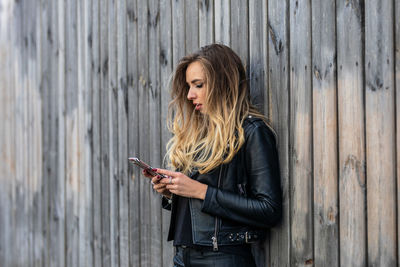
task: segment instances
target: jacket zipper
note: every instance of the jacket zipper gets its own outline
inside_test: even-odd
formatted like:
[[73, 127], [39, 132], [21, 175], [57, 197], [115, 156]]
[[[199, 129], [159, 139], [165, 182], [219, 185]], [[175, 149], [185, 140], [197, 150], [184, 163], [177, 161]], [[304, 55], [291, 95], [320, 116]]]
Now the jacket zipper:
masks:
[[[212, 237], [213, 251], [218, 251], [218, 244], [217, 240], [218, 228], [218, 218], [216, 215], [215, 220], [215, 227], [214, 236]], [[222, 171], [222, 164], [221, 166], [218, 179], [218, 184], [217, 189], [221, 188], [220, 187], [220, 183]]]

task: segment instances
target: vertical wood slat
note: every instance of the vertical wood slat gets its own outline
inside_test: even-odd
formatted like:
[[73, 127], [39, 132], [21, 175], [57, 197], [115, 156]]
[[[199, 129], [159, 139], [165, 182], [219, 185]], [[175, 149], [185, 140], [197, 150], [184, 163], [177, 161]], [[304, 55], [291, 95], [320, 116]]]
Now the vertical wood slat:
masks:
[[118, 238], [119, 234], [118, 197], [119, 188], [118, 163], [118, 110], [117, 67], [117, 26], [116, 1], [108, 1], [108, 52], [108, 93], [108, 123], [109, 127], [107, 130], [109, 134], [108, 154], [109, 156], [109, 170], [110, 172], [108, 176], [109, 182], [109, 198], [110, 211], [109, 215], [110, 231], [110, 246], [111, 266], [119, 266], [119, 253]]
[[312, 79], [313, 97], [313, 140], [313, 144], [314, 190], [314, 206], [313, 210], [314, 218], [314, 262], [316, 266], [339, 266], [338, 236], [339, 232], [338, 225], [338, 206], [337, 141], [337, 109], [336, 68], [335, 23], [335, 2], [328, 2], [312, 1], [312, 71], [313, 75]]
[[366, 1], [365, 34], [365, 84], [366, 122], [366, 147], [367, 179], [367, 207], [368, 229], [368, 266], [395, 266], [397, 262], [396, 241], [396, 210], [395, 203], [396, 199], [395, 165], [395, 149], [393, 145], [395, 141], [394, 112], [394, 61], [393, 46], [394, 42], [393, 29], [394, 22], [393, 13], [393, 1], [386, 0], [380, 2]]
[[363, 63], [362, 17], [363, 11], [359, 3], [344, 4], [346, 3], [338, 0], [336, 9], [337, 17], [337, 67], [338, 113], [339, 185], [339, 208], [340, 220], [339, 227], [340, 231], [339, 242], [340, 266], [366, 266], [366, 232], [365, 157], [365, 139], [363, 77], [364, 68]]
[[[160, 105], [161, 101], [160, 94], [160, 63], [159, 56], [160, 50], [159, 46], [160, 42], [160, 11], [159, 1], [155, 0], [150, 0], [149, 4], [148, 20], [149, 42], [148, 50], [149, 62], [148, 76], [149, 75], [148, 85], [149, 103], [148, 101], [149, 113], [149, 134], [147, 138], [149, 139], [149, 162], [152, 166], [161, 167], [161, 140], [160, 117]], [[151, 246], [150, 250], [151, 266], [162, 266], [162, 243], [161, 234], [162, 234], [160, 222], [162, 220], [161, 207], [161, 203], [159, 195], [147, 181], [148, 189], [150, 192], [150, 200], [149, 204], [150, 214], [150, 234]]]
[[174, 15], [180, 17], [176, 19], [178, 19], [185, 22], [180, 24], [177, 30], [179, 31], [183, 30], [182, 35], [184, 39], [182, 44], [186, 50], [181, 51], [183, 52], [182, 56], [193, 52], [197, 50], [199, 45], [199, 5], [198, 1], [193, 1], [189, 5], [189, 1], [182, 1], [176, 4], [185, 11], [181, 13], [177, 13]]
[[[269, 106], [264, 100], [264, 93], [268, 94], [267, 84], [265, 73], [265, 69], [268, 69], [267, 56], [266, 28], [267, 1], [248, 1], [248, 13], [249, 11], [248, 19], [249, 55], [248, 63], [249, 61], [247, 76], [249, 80], [248, 85], [250, 86], [251, 102], [262, 112], [265, 106]], [[257, 266], [266, 266], [270, 265], [265, 261], [269, 260], [269, 255], [265, 255], [269, 250], [269, 240], [266, 240], [266, 242], [258, 244], [252, 245], [252, 251], [256, 261]]]
[[290, 1], [290, 36], [297, 36], [296, 41], [290, 41], [290, 130], [290, 148], [289, 152], [290, 158], [290, 176], [292, 182], [290, 186], [291, 204], [291, 266], [306, 266], [313, 263], [313, 221], [312, 216], [313, 186], [312, 179], [313, 175], [312, 162], [312, 118], [311, 65], [311, 9], [310, 2], [306, 2]]
[[127, 6], [126, 1], [118, 1], [116, 10], [117, 18], [117, 76], [118, 98], [117, 102], [118, 112], [118, 165], [117, 163], [119, 186], [118, 194], [119, 208], [118, 215], [119, 231], [118, 235], [119, 243], [119, 266], [124, 267], [129, 266], [129, 192], [128, 161], [128, 149], [127, 145], [128, 141], [128, 89], [127, 66]]
[[246, 70], [248, 70], [248, 44], [249, 34], [248, 23], [249, 19], [248, 14], [248, 0], [231, 0], [230, 19], [230, 29], [231, 47], [239, 56], [242, 60]]
[[200, 0], [199, 3], [198, 11], [199, 21], [199, 47], [210, 44], [214, 42], [214, 0]]
[[[161, 0], [160, 3], [160, 26], [160, 52], [159, 56], [160, 64], [160, 82], [161, 88], [160, 92], [161, 104], [160, 102], [161, 110], [160, 122], [161, 134], [161, 155], [166, 155], [166, 145], [170, 137], [170, 133], [168, 132], [166, 123], [168, 110], [168, 105], [170, 97], [169, 90], [169, 82], [171, 78], [172, 68], [172, 41], [171, 37], [172, 31], [172, 9], [169, 0]], [[173, 255], [174, 249], [170, 242], [167, 241], [171, 212], [164, 209], [162, 211], [162, 219], [161, 223], [162, 227], [162, 267], [173, 266]], [[162, 161], [164, 168], [169, 167], [164, 165], [164, 162]]]
[[[139, 127], [136, 126], [139, 125], [139, 109], [143, 105], [139, 105], [138, 92], [139, 88], [138, 77], [139, 79], [138, 68], [138, 15], [137, 0], [129, 0], [127, 3], [127, 14], [128, 18], [127, 25], [127, 74], [128, 96], [128, 152], [130, 157], [134, 156], [138, 157], [140, 152], [139, 147]], [[140, 170], [131, 164], [130, 163], [128, 170], [130, 178], [128, 182], [129, 186], [129, 253], [130, 257], [129, 261], [131, 266], [140, 266], [140, 251], [141, 247], [140, 238], [141, 233], [140, 216], [140, 186]]]
[[229, 46], [230, 44], [230, 8], [231, 10], [230, 4], [230, 0], [214, 0], [214, 26], [215, 38], [215, 42], [224, 44]]
[[92, 140], [93, 144], [91, 154], [92, 152], [92, 190], [93, 194], [92, 203], [92, 210], [93, 238], [92, 242], [93, 256], [93, 266], [101, 266], [102, 262], [102, 226], [101, 228], [102, 215], [101, 208], [102, 204], [101, 195], [102, 193], [101, 188], [102, 178], [101, 174], [102, 167], [101, 142], [101, 119], [100, 115], [102, 90], [101, 83], [102, 72], [100, 50], [101, 37], [100, 18], [100, 0], [92, 0], [92, 6], [91, 10], [92, 16], [92, 35], [87, 38], [92, 47], [91, 52], [92, 59], [91, 64], [92, 86], [92, 106], [91, 110], [92, 116]]
[[77, 78], [78, 71], [77, 66], [77, 6], [75, 0], [66, 1], [65, 32], [65, 51], [66, 55], [65, 66], [65, 129], [66, 136], [65, 141], [66, 152], [65, 165], [66, 174], [65, 187], [66, 196], [65, 200], [66, 210], [66, 266], [78, 266], [79, 243], [78, 236], [78, 220], [79, 216], [78, 211], [78, 193], [79, 161], [76, 160], [79, 154], [78, 131], [79, 124], [78, 111], [78, 96], [79, 92]]
[[288, 29], [289, 19], [287, 10], [289, 6], [289, 1], [268, 1], [268, 73], [270, 104], [269, 115], [272, 125], [278, 136], [277, 140], [280, 166], [281, 184], [283, 195], [283, 213], [282, 220], [279, 226], [272, 228], [270, 232], [270, 266], [275, 267], [290, 267], [290, 201], [289, 160], [289, 80], [288, 76], [289, 70], [289, 51]]
[[180, 58], [186, 54], [186, 46], [185, 27], [185, 23], [186, 23], [184, 14], [185, 10], [185, 2], [187, 1], [181, 0], [172, 1], [172, 44], [173, 66], [177, 65]]
[[100, 54], [101, 74], [99, 90], [100, 92], [100, 136], [101, 172], [100, 176], [101, 184], [101, 241], [102, 252], [101, 257], [103, 266], [111, 266], [112, 260], [111, 248], [112, 244], [110, 226], [111, 228], [110, 221], [112, 218], [110, 216], [110, 171], [110, 161], [109, 146], [110, 142], [109, 129], [113, 126], [109, 125], [110, 108], [109, 75], [109, 36], [108, 27], [109, 1], [104, 0], [100, 0], [99, 6], [100, 44]]
[[396, 111], [395, 115], [396, 121], [396, 161], [397, 189], [397, 243], [397, 256], [398, 254], [397, 262], [398, 262], [397, 266], [400, 266], [400, 261], [399, 257], [400, 253], [400, 195], [400, 25], [398, 22], [400, 19], [400, 5], [399, 1], [393, 1], [395, 6], [394, 7], [395, 36], [394, 58], [395, 62], [394, 68], [395, 78], [394, 83], [395, 81]]
[[[149, 10], [147, 2], [137, 1], [138, 14], [138, 64], [140, 64], [138, 68], [138, 93], [139, 91], [138, 97], [140, 106], [138, 116], [139, 114], [139, 153], [138, 157], [144, 161], [149, 163], [150, 156], [149, 131], [149, 70], [148, 47], [149, 43], [148, 30], [148, 15]], [[147, 267], [151, 267], [151, 228], [150, 192], [150, 182], [141, 174], [139, 178], [140, 188], [140, 247], [140, 266]]]

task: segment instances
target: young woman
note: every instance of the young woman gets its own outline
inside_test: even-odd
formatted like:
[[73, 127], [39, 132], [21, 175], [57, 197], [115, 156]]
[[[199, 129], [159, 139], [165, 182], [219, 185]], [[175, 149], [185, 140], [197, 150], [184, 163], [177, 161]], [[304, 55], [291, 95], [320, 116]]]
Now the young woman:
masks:
[[154, 169], [158, 172], [165, 175], [169, 178], [152, 177], [145, 171], [143, 175], [152, 178], [153, 188], [163, 196], [163, 207], [172, 210], [168, 240], [172, 240], [176, 250], [173, 266], [255, 266], [250, 247], [250, 243], [262, 240], [265, 235], [265, 229], [273, 226], [280, 220], [282, 203], [278, 157], [274, 133], [268, 125], [264, 116], [251, 105], [248, 85], [244, 68], [239, 57], [228, 47], [220, 44], [212, 44], [202, 48], [196, 53], [183, 57], [176, 68], [172, 83], [172, 99], [170, 106], [169, 127], [173, 135], [167, 146], [170, 167], [176, 171]]

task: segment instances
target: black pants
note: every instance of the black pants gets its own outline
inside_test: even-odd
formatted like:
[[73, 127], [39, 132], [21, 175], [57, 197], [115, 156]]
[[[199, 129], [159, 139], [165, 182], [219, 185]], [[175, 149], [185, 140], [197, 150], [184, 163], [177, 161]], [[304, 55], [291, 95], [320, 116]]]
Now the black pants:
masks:
[[178, 246], [176, 249], [176, 254], [174, 257], [174, 267], [233, 267], [256, 267], [252, 254], [246, 255], [247, 256], [231, 254], [223, 252], [206, 251], [197, 249]]

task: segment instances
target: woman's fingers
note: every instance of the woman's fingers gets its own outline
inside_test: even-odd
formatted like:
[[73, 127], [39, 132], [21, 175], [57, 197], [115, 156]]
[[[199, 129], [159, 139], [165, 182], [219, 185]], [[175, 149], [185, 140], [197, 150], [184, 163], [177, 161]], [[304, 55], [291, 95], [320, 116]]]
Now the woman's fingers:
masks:
[[169, 170], [161, 169], [153, 169], [158, 173], [163, 174], [165, 175], [174, 177], [179, 175], [181, 173], [177, 172], [174, 172]]

